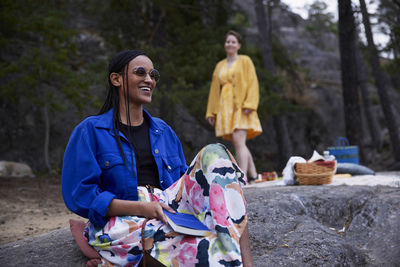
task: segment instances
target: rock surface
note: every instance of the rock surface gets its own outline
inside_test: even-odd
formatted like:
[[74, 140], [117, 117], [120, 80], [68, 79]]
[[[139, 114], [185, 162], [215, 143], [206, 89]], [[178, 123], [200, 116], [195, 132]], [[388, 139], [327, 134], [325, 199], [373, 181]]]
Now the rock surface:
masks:
[[[250, 236], [253, 256], [255, 266], [400, 266], [400, 194], [400, 188], [380, 186], [288, 186], [286, 187], [256, 187], [244, 188], [248, 206]], [[39, 236], [0, 246], [0, 266], [84, 266], [86, 260], [75, 244], [68, 228], [64, 228]]]
[[69, 228], [62, 228], [64, 229], [57, 230], [32, 238], [30, 238], [7, 244], [0, 247], [0, 266], [39, 266], [43, 267], [48, 266], [71, 267], [85, 266], [87, 259], [81, 252], [75, 242], [70, 232]]
[[24, 163], [19, 162], [5, 161], [0, 160], [0, 177], [27, 177], [34, 178], [35, 176], [32, 171], [31, 167]]
[[250, 222], [249, 226], [251, 237], [254, 262], [256, 266], [275, 266], [279, 265], [294, 266], [398, 266], [400, 262], [400, 210], [399, 206], [400, 188], [351, 186], [292, 186], [290, 187], [266, 187], [261, 190], [257, 188], [247, 188], [246, 193]]

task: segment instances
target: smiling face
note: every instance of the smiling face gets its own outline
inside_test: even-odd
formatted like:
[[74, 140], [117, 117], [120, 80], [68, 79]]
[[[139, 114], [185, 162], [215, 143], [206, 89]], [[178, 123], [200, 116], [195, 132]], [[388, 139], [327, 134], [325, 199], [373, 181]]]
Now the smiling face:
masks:
[[225, 48], [225, 50], [228, 56], [233, 56], [237, 54], [241, 46], [237, 38], [233, 35], [229, 34], [226, 38], [224, 46]]
[[[120, 99], [120, 107], [126, 103], [126, 99], [132, 105], [137, 106], [141, 106], [145, 104], [151, 103], [153, 90], [155, 89], [156, 85], [156, 81], [150, 77], [149, 72], [154, 69], [152, 61], [146, 56], [140, 55], [130, 61], [128, 65], [128, 69], [126, 71], [127, 74], [115, 74], [114, 79], [110, 75], [111, 81], [112, 79], [114, 85], [118, 87]], [[146, 75], [138, 75], [137, 70], [139, 68], [144, 68]], [[129, 91], [128, 93], [127, 88]]]

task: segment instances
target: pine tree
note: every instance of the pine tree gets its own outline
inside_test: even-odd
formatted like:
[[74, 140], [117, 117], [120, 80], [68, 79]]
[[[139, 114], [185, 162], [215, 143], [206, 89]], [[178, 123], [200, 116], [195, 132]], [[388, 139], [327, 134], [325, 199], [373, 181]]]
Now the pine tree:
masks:
[[398, 161], [400, 161], [400, 139], [399, 132], [394, 115], [392, 109], [392, 105], [390, 97], [388, 95], [387, 90], [388, 84], [381, 69], [379, 60], [379, 56], [374, 42], [370, 24], [369, 14], [364, 0], [360, 0], [360, 4], [366, 37], [368, 44], [368, 49], [372, 71], [375, 81], [380, 99], [383, 111], [385, 118], [387, 128], [388, 127], [394, 158]]
[[353, 12], [351, 4], [351, 0], [338, 0], [339, 24], [339, 41], [341, 64], [343, 98], [346, 130], [346, 134], [351, 144], [358, 145], [360, 146], [362, 137], [361, 131], [362, 127], [361, 120], [361, 114], [359, 102], [359, 96], [357, 86], [356, 47], [356, 31]]
[[[271, 76], [275, 76], [275, 65], [272, 52], [271, 30], [271, 26], [266, 19], [265, 8], [262, 0], [255, 0], [255, 8], [258, 31], [259, 31], [259, 43], [261, 47], [262, 53], [263, 64], [265, 69]], [[273, 115], [273, 123], [276, 133], [276, 137], [278, 145], [280, 159], [280, 163], [283, 165], [292, 154], [292, 147], [289, 135], [285, 116], [281, 114], [279, 115]], [[280, 95], [279, 89], [277, 84], [272, 84], [271, 87], [274, 93]]]

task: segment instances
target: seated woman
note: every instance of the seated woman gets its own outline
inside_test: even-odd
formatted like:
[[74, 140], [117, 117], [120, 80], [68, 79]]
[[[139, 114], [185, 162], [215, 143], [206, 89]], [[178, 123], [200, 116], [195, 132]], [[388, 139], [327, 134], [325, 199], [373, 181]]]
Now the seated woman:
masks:
[[[157, 262], [167, 266], [252, 266], [245, 203], [241, 185], [245, 183], [245, 176], [227, 149], [219, 144], [208, 145], [199, 152], [188, 168], [187, 167], [181, 144], [173, 130], [162, 120], [151, 116], [142, 106], [151, 102], [159, 75], [152, 62], [141, 50], [127, 50], [116, 55], [111, 61], [109, 67], [109, 89], [107, 98], [99, 115], [88, 117], [74, 129], [65, 152], [62, 174], [62, 192], [65, 203], [72, 212], [89, 219], [84, 232], [90, 246], [96, 249], [101, 257], [102, 266], [138, 266], [139, 262], [148, 258], [147, 265]], [[212, 230], [210, 235], [204, 237], [184, 235], [175, 232], [169, 227], [163, 210], [193, 214]]]

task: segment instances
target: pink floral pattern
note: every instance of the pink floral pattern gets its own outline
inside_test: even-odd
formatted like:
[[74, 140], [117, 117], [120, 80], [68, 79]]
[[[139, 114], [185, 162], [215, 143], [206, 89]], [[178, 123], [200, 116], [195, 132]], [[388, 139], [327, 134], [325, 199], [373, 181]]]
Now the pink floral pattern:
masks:
[[[235, 209], [235, 215], [226, 207], [226, 203], [239, 203], [238, 206], [245, 206], [245, 202], [241, 188], [245, 178], [232, 156], [223, 145], [216, 144], [207, 146], [200, 151], [184, 176], [166, 190], [155, 189], [154, 193], [156, 200], [167, 204], [178, 212], [191, 213], [196, 216], [211, 229], [211, 235], [205, 237], [191, 236], [175, 233], [170, 227], [155, 219], [149, 221], [145, 226], [145, 237], [146, 247], [151, 247], [148, 251], [152, 257], [169, 267], [176, 266], [242, 266], [239, 239], [244, 227], [247, 223], [247, 217], [245, 209], [240, 209], [239, 215]], [[104, 228], [97, 228], [89, 223], [86, 235], [90, 244], [101, 253], [103, 261], [103, 266], [129, 266], [137, 266], [142, 258], [141, 229], [145, 218], [134, 216], [113, 216]], [[138, 187], [139, 201], [148, 201], [150, 194], [146, 187]], [[129, 224], [140, 226], [135, 228], [129, 228]], [[236, 190], [237, 193], [229, 193], [228, 190]], [[235, 234], [231, 235], [232, 229], [236, 229]], [[128, 231], [123, 229], [134, 229]]]
[[204, 207], [204, 203], [203, 190], [200, 185], [197, 184], [193, 186], [191, 194], [193, 196], [192, 201], [193, 207], [196, 213], [198, 213], [202, 212]]

